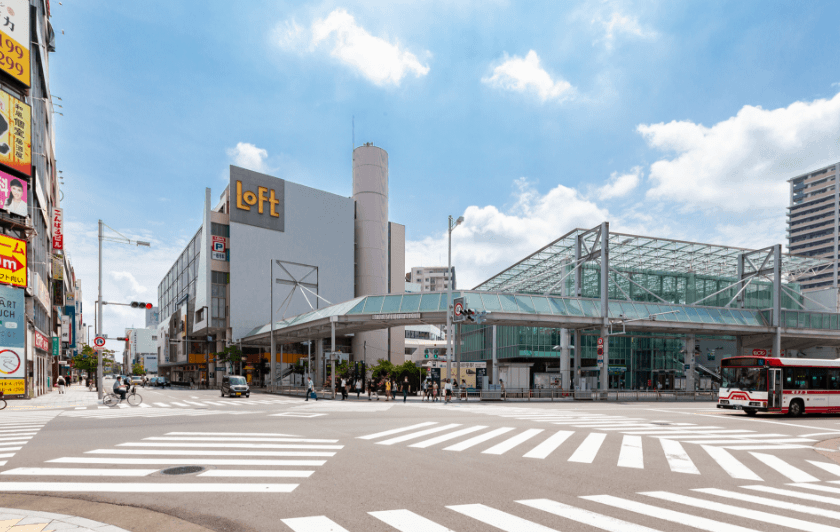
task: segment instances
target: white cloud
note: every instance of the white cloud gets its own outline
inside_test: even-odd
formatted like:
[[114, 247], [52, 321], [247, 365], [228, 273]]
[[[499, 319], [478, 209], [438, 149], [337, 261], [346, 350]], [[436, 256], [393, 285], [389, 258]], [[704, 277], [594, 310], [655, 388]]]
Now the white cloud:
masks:
[[597, 27], [600, 35], [592, 44], [603, 43], [606, 50], [612, 50], [617, 40], [622, 37], [650, 40], [656, 38], [657, 34], [654, 30], [643, 27], [636, 16], [625, 13], [618, 2], [605, 2], [594, 8], [585, 7], [582, 12], [589, 15], [591, 24]]
[[[293, 20], [282, 23], [275, 29], [275, 40], [282, 49], [314, 52], [322, 46], [330, 47], [330, 55], [353, 69], [373, 83], [379, 86], [391, 85], [398, 86], [407, 75], [412, 74], [416, 77], [425, 76], [430, 71], [430, 67], [422, 63], [415, 54], [403, 47], [398, 41], [374, 36], [356, 22], [355, 18], [344, 9], [335, 9], [326, 18], [314, 20], [309, 30], [304, 29]], [[425, 51], [423, 55], [429, 56], [431, 52]]]
[[518, 56], [509, 57], [506, 53], [502, 62], [494, 68], [492, 76], [482, 78], [482, 82], [492, 87], [504, 90], [522, 93], [533, 93], [543, 102], [550, 100], [563, 101], [572, 97], [574, 93], [574, 87], [568, 82], [562, 79], [553, 80], [551, 76], [540, 64], [540, 59], [534, 50], [530, 50], [524, 59]]
[[640, 166], [632, 168], [631, 173], [620, 174], [613, 172], [608, 183], [596, 190], [597, 195], [599, 199], [611, 199], [625, 196], [631, 192], [639, 185], [642, 175], [642, 170]]
[[236, 166], [259, 172], [265, 173], [270, 170], [266, 164], [268, 153], [265, 149], [259, 148], [252, 144], [240, 142], [234, 148], [227, 149], [227, 154], [233, 161]]
[[769, 110], [754, 106], [745, 106], [733, 117], [708, 127], [688, 121], [641, 125], [637, 129], [651, 147], [674, 155], [654, 162], [650, 167], [649, 178], [653, 185], [647, 192], [648, 199], [682, 203], [690, 210], [718, 208], [734, 212], [749, 210], [779, 211], [788, 204], [789, 186], [786, 181], [797, 174], [835, 162], [840, 158], [840, 93], [831, 99], [821, 99], [810, 102], [796, 102], [785, 108]]
[[[470, 206], [462, 213], [466, 221], [452, 232], [453, 263], [456, 267], [457, 285], [462, 288], [471, 288], [576, 227], [591, 227], [609, 218], [608, 211], [585, 199], [574, 189], [559, 185], [545, 194], [541, 194], [522, 177], [516, 181], [515, 204], [505, 212], [494, 206]], [[417, 241], [406, 242], [406, 269], [416, 266], [445, 265], [447, 254], [446, 232]]]

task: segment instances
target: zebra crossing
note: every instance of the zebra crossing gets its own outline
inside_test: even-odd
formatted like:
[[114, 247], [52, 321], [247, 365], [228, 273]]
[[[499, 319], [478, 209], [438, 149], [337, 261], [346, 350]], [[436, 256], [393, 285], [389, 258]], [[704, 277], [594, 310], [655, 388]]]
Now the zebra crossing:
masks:
[[0, 466], [4, 466], [7, 462], [11, 458], [51, 420], [60, 413], [57, 411], [44, 411], [40, 412], [4, 412], [0, 422]]
[[332, 519], [323, 515], [280, 519], [287, 529], [296, 532], [350, 532], [354, 530], [382, 530], [382, 524], [400, 532], [452, 532], [456, 530], [501, 530], [505, 532], [556, 532], [569, 529], [602, 530], [613, 532], [656, 532], [662, 530], [702, 530], [710, 532], [759, 532], [791, 529], [815, 532], [840, 532], [840, 487], [837, 482], [827, 484], [788, 483], [785, 488], [774, 488], [761, 485], [745, 485], [732, 490], [712, 488], [699, 488], [682, 491], [639, 491], [633, 499], [606, 494], [583, 495], [560, 501], [546, 498], [517, 500], [502, 509], [479, 503], [444, 506], [446, 513], [436, 512], [434, 520], [407, 509], [372, 511], [360, 516], [354, 516], [355, 528], [345, 528], [342, 523], [347, 517]]
[[[160, 436], [147, 437], [140, 441], [121, 443], [112, 448], [95, 449], [85, 452], [83, 456], [67, 456], [46, 460], [43, 467], [21, 467], [0, 472], [0, 492], [16, 492], [20, 491], [69, 493], [83, 492], [172, 493], [186, 492], [245, 493], [290, 493], [344, 447], [335, 439], [316, 439], [281, 433], [202, 432], [170, 432]], [[178, 474], [166, 472], [166, 468], [181, 468], [195, 466], [196, 470]], [[77, 480], [84, 477], [115, 478], [110, 482], [86, 482]], [[72, 480], [53, 480], [62, 477], [72, 477]], [[279, 482], [266, 479], [289, 479]]]
[[[442, 451], [461, 452], [472, 450], [488, 455], [517, 455], [529, 459], [564, 461], [571, 463], [592, 464], [597, 460], [615, 459], [617, 468], [645, 469], [645, 457], [658, 459], [663, 455], [671, 472], [696, 475], [702, 474], [696, 463], [710, 459], [716, 464], [715, 472], [723, 471], [734, 479], [760, 481], [765, 480], [753, 470], [760, 467], [773, 481], [780, 477], [783, 481], [802, 482], [815, 482], [820, 480], [814, 475], [830, 475], [832, 479], [840, 476], [840, 464], [807, 460], [807, 472], [774, 455], [761, 452], [767, 446], [731, 444], [738, 441], [747, 441], [756, 436], [739, 432], [723, 444], [711, 445], [706, 439], [694, 440], [695, 436], [681, 436], [677, 433], [656, 434], [651, 438], [643, 439], [644, 432], [615, 433], [562, 430], [554, 431], [538, 428], [521, 430], [510, 427], [490, 428], [484, 425], [464, 426], [458, 423], [444, 424], [428, 421], [357, 437], [384, 446], [405, 445], [409, 448], [426, 449], [436, 447]], [[618, 457], [606, 457], [609, 453], [602, 450], [610, 438], [620, 440]], [[746, 459], [736, 458], [731, 449], [748, 451]], [[700, 444], [697, 446], [684, 446], [686, 442]]]
[[275, 405], [298, 404], [300, 401], [289, 399], [278, 399], [222, 398], [211, 400], [203, 400], [195, 398], [190, 398], [190, 400], [182, 399], [178, 401], [144, 403], [134, 406], [127, 403], [123, 402], [114, 407], [99, 405], [74, 407], [74, 410], [112, 410], [116, 408], [128, 409], [131, 408], [183, 408], [194, 409], [197, 407], [228, 407], [226, 406], [238, 407], [258, 405]]
[[199, 416], [237, 415], [256, 414], [260, 411], [238, 409], [234, 410], [228, 409], [224, 410], [208, 409], [193, 409], [185, 408], [173, 409], [149, 407], [145, 408], [135, 407], [104, 407], [104, 409], [63, 411], [60, 416], [64, 417], [94, 419], [108, 419], [132, 417], [152, 417]]

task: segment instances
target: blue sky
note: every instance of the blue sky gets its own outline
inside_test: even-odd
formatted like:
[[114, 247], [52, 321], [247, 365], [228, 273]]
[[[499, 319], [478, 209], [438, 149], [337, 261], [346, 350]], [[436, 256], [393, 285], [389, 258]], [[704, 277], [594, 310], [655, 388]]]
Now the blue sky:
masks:
[[[390, 217], [407, 230], [407, 267], [445, 261], [446, 215], [467, 217], [453, 235], [454, 261], [461, 285], [469, 288], [575, 227], [592, 227], [607, 218], [615, 231], [757, 247], [784, 241], [788, 177], [840, 159], [840, 44], [835, 33], [840, 7], [836, 2], [426, 2], [118, 2], [69, 0], [52, 6], [58, 51], [51, 56], [51, 91], [61, 98], [63, 116], [56, 116], [58, 166], [63, 172], [66, 243], [82, 282], [88, 314], [96, 293], [96, 219], [127, 235], [152, 240], [152, 250], [106, 244], [105, 298], [156, 300], [157, 283], [198, 226], [204, 187], [221, 194], [228, 164], [237, 164], [341, 195], [351, 194], [351, 120], [355, 121], [355, 145], [370, 141], [387, 150], [390, 158]], [[127, 309], [106, 309], [106, 331], [113, 335], [143, 319]]]

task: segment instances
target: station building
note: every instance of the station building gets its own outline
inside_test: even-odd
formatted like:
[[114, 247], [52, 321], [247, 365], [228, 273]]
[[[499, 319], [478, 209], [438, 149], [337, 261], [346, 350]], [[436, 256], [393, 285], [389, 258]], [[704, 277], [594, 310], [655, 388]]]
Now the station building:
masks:
[[[242, 370], [252, 382], [266, 382], [271, 364], [270, 350], [241, 341], [256, 326], [369, 294], [400, 293], [404, 287], [405, 227], [388, 220], [388, 154], [382, 149], [367, 143], [353, 151], [352, 193], [344, 196], [313, 188], [278, 177], [230, 166], [229, 183], [214, 206], [209, 188], [205, 191], [201, 226], [158, 286], [159, 323], [157, 329], [158, 372], [176, 382], [215, 385], [232, 366], [215, 362], [215, 354], [234, 344], [246, 355]], [[344, 340], [336, 349], [355, 360], [376, 360], [393, 356], [402, 361], [405, 353], [403, 328], [366, 332]], [[298, 343], [277, 348], [274, 363], [286, 367], [307, 356], [307, 345]]]

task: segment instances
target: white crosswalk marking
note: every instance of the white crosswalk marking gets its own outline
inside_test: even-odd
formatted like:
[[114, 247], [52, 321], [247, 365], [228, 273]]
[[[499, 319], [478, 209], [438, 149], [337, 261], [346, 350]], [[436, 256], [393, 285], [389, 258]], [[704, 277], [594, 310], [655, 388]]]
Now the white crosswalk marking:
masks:
[[156, 403], [152, 403], [156, 406], [166, 408], [171, 408], [171, 405], [165, 403], [161, 403], [157, 402]]
[[425, 448], [447, 441], [487, 428], [486, 426], [473, 426], [475, 427], [470, 427], [448, 434], [443, 435], [410, 445], [410, 447], [421, 448]]
[[556, 530], [490, 507], [480, 504], [469, 504], [467, 505], [448, 506], [447, 508], [482, 522], [493, 527], [500, 529], [506, 532], [557, 532]]
[[701, 474], [680, 443], [676, 441], [665, 439], [660, 439], [661, 444], [671, 471], [676, 472], [690, 474]]
[[836, 494], [840, 494], [840, 488], [818, 484], [810, 483], [793, 483], [792, 486], [831, 493]]
[[830, 473], [835, 475], [840, 476], [840, 465], [833, 463], [827, 463], [815, 461], [808, 460], [808, 464], [809, 463], [826, 471]]
[[40, 492], [87, 492], [158, 493], [189, 492], [200, 493], [204, 492], [225, 493], [237, 492], [244, 493], [289, 493], [296, 488], [297, 484], [226, 484], [206, 483], [120, 483], [116, 482], [102, 483], [60, 482], [53, 483], [40, 482], [2, 482], [0, 486], [0, 491], [7, 492], [27, 491]]
[[637, 513], [676, 523], [682, 526], [690, 527], [711, 532], [760, 532], [757, 530], [743, 527], [694, 515], [684, 513], [643, 503], [624, 499], [608, 495], [597, 495], [595, 496], [583, 496], [582, 499], [588, 500]]
[[287, 478], [306, 478], [312, 475], [315, 471], [295, 470], [258, 470], [254, 469], [242, 470], [217, 469], [203, 472], [197, 475], [199, 477], [229, 477], [264, 478], [268, 477]]
[[743, 489], [748, 489], [788, 497], [802, 499], [814, 502], [819, 502], [836, 505], [840, 506], [840, 499], [814, 494], [778, 488], [769, 487], [760, 485], [754, 486], [742, 486]]
[[604, 530], [612, 532], [657, 532], [656, 530], [643, 526], [568, 505], [545, 499], [537, 499], [535, 500], [525, 500], [516, 502], [568, 519]]
[[535, 447], [523, 456], [527, 458], [545, 459], [548, 456], [570, 437], [575, 432], [567, 431], [559, 431]]
[[331, 520], [324, 516], [309, 517], [286, 519], [280, 520], [295, 532], [350, 532], [340, 526]]
[[840, 528], [769, 513], [757, 510], [730, 505], [667, 492], [645, 492], [644, 495], [668, 501], [719, 512], [734, 516], [760, 521], [764, 523], [773, 523], [801, 530], [812, 532], [840, 532]]
[[118, 477], [147, 476], [159, 470], [157, 469], [122, 469], [110, 468], [106, 469], [84, 468], [38, 468], [24, 467], [0, 472], [3, 475], [20, 475], [43, 476], [114, 476]]
[[828, 510], [812, 506], [808, 506], [781, 500], [750, 495], [732, 491], [712, 488], [693, 489], [700, 493], [715, 495], [732, 500], [743, 501], [761, 505], [784, 509], [814, 515], [818, 515], [840, 520], [840, 512], [832, 510]]
[[202, 451], [192, 449], [186, 450], [176, 449], [178, 450], [168, 449], [164, 450], [156, 449], [151, 450], [147, 449], [99, 449], [86, 452], [89, 454], [142, 455], [173, 455], [196, 456], [264, 456], [287, 457], [331, 457], [335, 455], [335, 452], [311, 451], [246, 451], [241, 450], [231, 451], [222, 450]]
[[621, 467], [644, 469], [644, 463], [642, 445], [642, 440], [641, 436], [624, 435], [617, 465]]
[[412, 430], [437, 424], [436, 422], [425, 422], [417, 424], [406, 427], [399, 428], [364, 436], [358, 437], [358, 439], [369, 440], [409, 431]]
[[174, 400], [171, 404], [173, 405], [185, 407], [189, 407], [189, 405], [184, 403], [178, 402], [174, 402]]
[[51, 463], [97, 464], [140, 465], [225, 465], [248, 466], [321, 466], [327, 462], [323, 460], [260, 460], [238, 459], [178, 459], [158, 458], [103, 458], [81, 457], [63, 457], [47, 461]]
[[388, 511], [369, 512], [369, 514], [401, 532], [453, 532], [453, 531], [415, 513], [408, 510], [394, 510]]
[[150, 405], [149, 405], [142, 403], [136, 406], [143, 408], [151, 408]]
[[511, 427], [502, 427], [459, 443], [445, 448], [444, 450], [451, 451], [463, 451], [484, 442], [511, 431], [515, 429]]
[[461, 426], [460, 424], [451, 424], [442, 426], [435, 427], [404, 435], [395, 437], [384, 441], [377, 442], [378, 445], [392, 445], [431, 434], [448, 430]]
[[500, 443], [484, 451], [483, 454], [490, 454], [501, 455], [522, 443], [542, 432], [543, 432], [543, 429], [529, 429]]
[[592, 463], [606, 437], [606, 434], [600, 433], [590, 433], [587, 437], [580, 445], [568, 460], [569, 462]]
[[702, 447], [723, 469], [723, 470], [733, 478], [748, 480], [762, 481], [764, 480], [735, 458], [727, 451], [718, 447], [703, 445]]
[[794, 482], [818, 482], [819, 479], [789, 464], [783, 460], [773, 455], [752, 452], [751, 454], [758, 459], [788, 478]]

